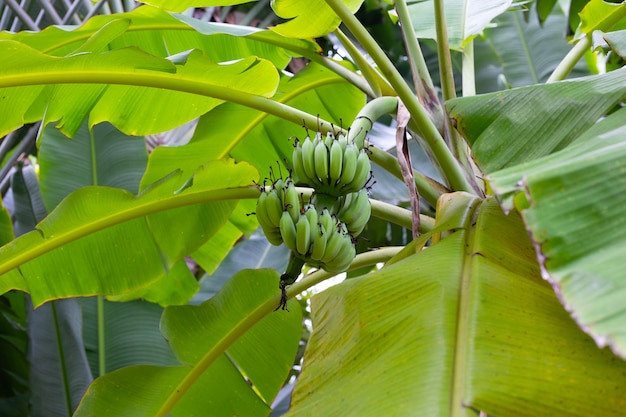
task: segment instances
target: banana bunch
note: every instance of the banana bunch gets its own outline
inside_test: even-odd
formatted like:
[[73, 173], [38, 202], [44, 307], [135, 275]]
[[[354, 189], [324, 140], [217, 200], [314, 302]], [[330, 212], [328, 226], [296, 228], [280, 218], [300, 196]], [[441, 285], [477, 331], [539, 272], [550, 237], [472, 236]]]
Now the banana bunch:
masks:
[[348, 142], [347, 137], [341, 134], [336, 138], [330, 131], [324, 139], [319, 131], [312, 140], [310, 136], [295, 144], [292, 159], [294, 181], [298, 184], [306, 185], [313, 188], [318, 192], [336, 197], [361, 190], [370, 177], [371, 165], [366, 151], [359, 148], [354, 142]]
[[319, 208], [327, 208], [331, 215], [335, 215], [339, 220], [345, 224], [349, 234], [355, 237], [361, 234], [367, 223], [371, 215], [371, 205], [369, 201], [368, 193], [366, 189], [362, 189], [359, 191], [334, 198], [325, 194], [314, 193], [310, 203]]
[[259, 223], [265, 235], [270, 243], [277, 246], [281, 245], [283, 241], [280, 230], [281, 217], [286, 212], [294, 222], [299, 218], [302, 204], [301, 199], [296, 190], [293, 182], [289, 177], [285, 180], [280, 178], [273, 182], [269, 190], [263, 190], [256, 204], [256, 215]]
[[288, 211], [284, 211], [281, 216], [279, 229], [283, 242], [295, 255], [311, 265], [333, 273], [343, 272], [351, 263], [356, 253], [352, 238], [345, 224], [339, 220], [326, 209], [319, 214], [315, 206], [309, 204], [304, 208], [295, 222]]

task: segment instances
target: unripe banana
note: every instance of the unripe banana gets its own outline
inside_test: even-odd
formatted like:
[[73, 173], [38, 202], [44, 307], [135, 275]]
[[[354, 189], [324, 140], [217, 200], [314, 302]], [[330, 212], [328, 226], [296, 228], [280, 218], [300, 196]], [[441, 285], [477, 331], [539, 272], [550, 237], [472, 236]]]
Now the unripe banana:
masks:
[[290, 215], [294, 224], [297, 222], [300, 216], [301, 209], [301, 205], [300, 198], [293, 182], [290, 182], [288, 186], [284, 189], [284, 208]]
[[298, 184], [302, 183], [303, 184], [308, 185], [307, 177], [305, 172], [303, 163], [302, 158], [302, 147], [299, 141], [295, 146], [292, 156], [292, 166], [293, 170], [294, 182]]
[[266, 237], [269, 242], [270, 243], [275, 246], [280, 246], [283, 242], [282, 236], [279, 228], [274, 228], [270, 230], [267, 230], [263, 229], [264, 233]]
[[315, 148], [315, 153], [314, 157], [315, 161], [315, 171], [318, 178], [322, 184], [329, 184], [328, 180], [329, 178], [329, 150], [324, 142], [319, 142]]
[[341, 221], [345, 223], [349, 233], [354, 237], [358, 236], [360, 234], [367, 223], [371, 215], [371, 205], [369, 201], [367, 190], [361, 189], [359, 192], [346, 195], [344, 204], [337, 215]]
[[347, 136], [343, 135], [344, 134], [339, 134], [340, 135], [336, 138], [337, 142], [339, 142], [340, 145], [343, 153], [347, 147], [348, 142], [347, 140]]
[[328, 231], [327, 241], [325, 251], [322, 260], [325, 263], [330, 260], [335, 258], [341, 249], [342, 247], [342, 241], [346, 236], [340, 229], [341, 224], [337, 224], [335, 219], [335, 228]]
[[335, 140], [335, 138], [333, 133], [329, 131], [327, 134], [324, 142], [325, 142], [327, 148], [330, 149], [330, 148]]
[[319, 216], [314, 206], [309, 206], [305, 214], [309, 222], [311, 234], [310, 258], [315, 261], [320, 261], [323, 257], [326, 245], [327, 235], [324, 231], [321, 222], [321, 216]]
[[315, 149], [316, 147], [310, 137], [307, 136], [304, 140], [302, 144], [302, 159], [303, 169], [307, 179], [306, 184], [307, 184], [313, 187], [320, 185], [319, 181], [317, 178], [315, 170]]
[[292, 251], [296, 251], [296, 239], [297, 241], [296, 227], [288, 211], [284, 211], [281, 217], [280, 222], [280, 231], [282, 239], [286, 246]]
[[328, 238], [335, 229], [336, 231], [337, 223], [337, 218], [333, 217], [328, 209], [324, 208], [320, 214], [318, 218], [320, 225], [321, 232], [326, 236], [326, 241]]
[[283, 210], [283, 204], [281, 199], [279, 196], [279, 191], [276, 189], [271, 189], [266, 193], [267, 197], [265, 201], [265, 206], [270, 223], [274, 227], [278, 227]]
[[339, 186], [344, 185], [350, 184], [353, 180], [355, 175], [357, 166], [357, 162], [359, 155], [359, 148], [353, 143], [348, 144], [343, 153], [343, 158], [342, 171], [341, 175], [339, 179]]
[[351, 240], [349, 236], [342, 236], [343, 238], [341, 241], [341, 247], [339, 251], [335, 257], [327, 262], [324, 268], [327, 272], [336, 273], [344, 272], [349, 266], [354, 258], [356, 253], [355, 247]]
[[312, 196], [310, 202], [319, 210], [328, 209], [331, 214], [336, 214], [338, 208], [340, 203], [341, 197], [336, 197], [323, 193], [315, 192]]
[[357, 164], [355, 174], [352, 182], [344, 184], [342, 190], [345, 193], [352, 192], [356, 192], [363, 188], [368, 180], [370, 175], [371, 170], [371, 166], [369, 158], [366, 151], [361, 150], [358, 156], [357, 160]]
[[297, 253], [303, 256], [307, 255], [309, 251], [311, 242], [311, 234], [309, 221], [305, 215], [300, 215], [296, 225], [296, 249]]
[[341, 146], [338, 141], [333, 141], [333, 142], [330, 148], [329, 163], [329, 183], [336, 186], [339, 182], [341, 176], [343, 163], [343, 152]]

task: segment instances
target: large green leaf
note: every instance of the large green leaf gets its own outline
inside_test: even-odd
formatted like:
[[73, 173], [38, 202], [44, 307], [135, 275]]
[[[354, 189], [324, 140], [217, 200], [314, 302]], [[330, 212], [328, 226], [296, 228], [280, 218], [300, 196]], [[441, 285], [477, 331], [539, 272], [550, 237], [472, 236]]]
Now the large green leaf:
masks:
[[141, 6], [130, 12], [120, 14], [95, 16], [79, 27], [63, 26], [50, 26], [40, 32], [0, 32], [0, 39], [9, 39], [22, 42], [44, 53], [60, 56], [82, 52], [101, 52], [108, 49], [118, 49], [132, 46], [137, 47], [153, 55], [163, 58], [193, 49], [199, 49], [216, 62], [223, 62], [250, 56], [257, 56], [270, 61], [280, 69], [285, 68], [291, 58], [289, 51], [297, 55], [306, 51], [314, 53], [321, 49], [314, 41], [285, 38], [271, 31], [236, 25], [201, 21], [184, 15], [170, 14], [151, 6]]
[[[107, 295], [121, 295], [131, 292], [135, 297], [144, 296], [155, 302], [169, 303], [173, 300], [179, 302], [180, 296], [169, 287], [150, 287], [152, 283], [165, 279], [171, 268], [183, 259], [176, 259], [194, 251], [212, 236], [229, 217], [236, 203], [230, 200], [254, 195], [255, 190], [246, 188], [235, 190], [231, 188], [247, 185], [258, 176], [255, 169], [244, 163], [235, 164], [231, 161], [213, 161], [199, 168], [192, 178], [175, 173], [136, 196], [124, 190], [104, 187], [84, 187], [72, 193], [31, 232], [24, 235], [0, 249], [0, 292], [15, 288], [31, 292], [35, 306], [54, 298], [100, 294]], [[167, 210], [212, 201], [209, 213], [197, 221], [194, 234], [191, 220], [187, 220], [183, 231], [189, 239], [181, 239], [167, 232], [162, 226], [156, 227]], [[61, 278], [49, 276], [48, 271], [59, 271]]]
[[[494, 18], [507, 10], [512, 5], [512, 0], [455, 0], [444, 2], [447, 32], [450, 49], [462, 49], [464, 45], [481, 32]], [[417, 38], [437, 39], [436, 32], [435, 7], [433, 0], [426, 0], [409, 5], [409, 11]]]
[[144, 0], [141, 2], [160, 7], [166, 10], [177, 11], [183, 11], [189, 8], [203, 7], [208, 6], [222, 6], [235, 5], [249, 2], [254, 0], [179, 0]]
[[[290, 20], [285, 23], [279, 24], [271, 29], [277, 33], [287, 37], [300, 39], [321, 37], [326, 35], [336, 29], [342, 21], [324, 0], [274, 0], [271, 4], [275, 12], [279, 17]], [[357, 11], [363, 2], [363, 0], [341, 0], [353, 13]]]
[[541, 277], [533, 248], [519, 216], [514, 213], [506, 216], [493, 198], [481, 201], [460, 193], [443, 197], [439, 205], [438, 222], [454, 228], [448, 237], [422, 251], [373, 273], [346, 281], [312, 298], [313, 331], [304, 358], [304, 368], [296, 386], [289, 416], [374, 416], [389, 415], [476, 416], [480, 411], [490, 416], [621, 416], [626, 403], [623, 394], [626, 384], [626, 365], [607, 350], [598, 350], [592, 339], [583, 334], [562, 308], [550, 287]]
[[626, 186], [623, 173], [626, 169], [626, 125], [626, 109], [621, 109], [587, 131], [572, 145], [560, 152], [532, 162], [497, 172], [489, 177], [491, 186], [500, 197], [506, 210], [516, 208], [521, 211], [542, 263], [544, 278], [550, 281], [565, 306], [582, 328], [593, 336], [599, 346], [609, 345], [620, 357], [626, 357], [626, 312], [623, 301], [626, 286], [623, 279], [623, 259], [626, 248], [626, 230], [624, 226]]
[[544, 85], [537, 85], [477, 96], [450, 100], [448, 106], [451, 116], [456, 122], [457, 128], [470, 143], [473, 155], [482, 170], [486, 173], [532, 160], [564, 148], [623, 99], [626, 92], [626, 68], [602, 75]]
[[184, 65], [175, 65], [168, 60], [154, 57], [133, 47], [100, 53], [83, 53], [61, 58], [43, 54], [38, 51], [16, 41], [0, 41], [0, 53], [6, 61], [0, 70], [0, 109], [4, 116], [0, 128], [0, 132], [6, 132], [22, 125], [45, 118], [46, 122], [59, 120], [66, 133], [74, 133], [88, 115], [90, 126], [106, 120], [125, 133], [135, 135], [157, 133], [176, 127], [197, 117], [237, 93], [251, 94], [269, 97], [274, 94], [278, 81], [277, 69], [269, 62], [252, 56], [229, 64], [217, 64], [199, 51], [192, 51], [183, 58]]
[[301, 313], [296, 301], [289, 302], [290, 312], [270, 313], [278, 294], [278, 274], [271, 270], [245, 270], [232, 278], [218, 295], [199, 306], [168, 307], [163, 316], [161, 326], [165, 335], [177, 356], [186, 366], [179, 367], [136, 366], [115, 371], [95, 381], [77, 411], [76, 416], [101, 415], [112, 416], [177, 416], [204, 415], [209, 411], [212, 416], [266, 416], [270, 410], [269, 406], [283, 383], [293, 363], [301, 333]]

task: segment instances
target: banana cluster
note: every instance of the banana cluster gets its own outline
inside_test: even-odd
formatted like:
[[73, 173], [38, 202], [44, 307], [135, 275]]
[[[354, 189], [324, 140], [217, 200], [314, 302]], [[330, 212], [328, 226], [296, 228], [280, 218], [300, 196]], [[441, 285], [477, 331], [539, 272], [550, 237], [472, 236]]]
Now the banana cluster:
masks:
[[314, 188], [317, 192], [337, 197], [361, 190], [370, 178], [371, 165], [366, 150], [359, 148], [354, 142], [348, 142], [347, 137], [341, 134], [336, 137], [330, 131], [324, 139], [319, 131], [312, 140], [309, 135], [302, 141], [298, 141], [295, 145], [292, 157], [293, 176], [296, 183]]
[[283, 212], [280, 223], [280, 232], [284, 243], [290, 250], [309, 264], [332, 273], [343, 272], [349, 266], [356, 254], [355, 247], [346, 225], [334, 216], [326, 209], [319, 213], [314, 205], [307, 205], [295, 223], [287, 211]]
[[367, 223], [371, 215], [371, 207], [367, 190], [364, 188], [359, 191], [335, 198], [322, 193], [315, 193], [311, 199], [311, 203], [317, 207], [328, 209], [331, 215], [335, 215], [339, 220], [345, 224], [349, 234], [355, 237], [361, 234]]

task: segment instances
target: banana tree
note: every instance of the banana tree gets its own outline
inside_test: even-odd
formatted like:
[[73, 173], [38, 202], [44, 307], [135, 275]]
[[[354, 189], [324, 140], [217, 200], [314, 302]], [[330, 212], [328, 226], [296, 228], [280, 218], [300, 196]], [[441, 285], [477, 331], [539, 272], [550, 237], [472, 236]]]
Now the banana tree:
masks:
[[[625, 248], [624, 202], [626, 70], [619, 68], [605, 73], [565, 80], [595, 48], [623, 58], [626, 6], [590, 0], [582, 10], [573, 46], [558, 60], [534, 62], [530, 31], [520, 31], [520, 50], [534, 73], [529, 86], [507, 72], [517, 87], [475, 96], [474, 42], [495, 21], [522, 23], [521, 11], [505, 0], [396, 2], [390, 16], [400, 26], [410, 67], [410, 81], [399, 72], [355, 13], [363, 4], [357, 0], [276, 0], [271, 7], [284, 22], [268, 30], [198, 21], [180, 11], [216, 3], [153, 0], [131, 12], [92, 18], [80, 27], [51, 27], [39, 33], [0, 33], [0, 99], [2, 135], [38, 121], [37, 171], [18, 171], [11, 190], [16, 194], [15, 239], [10, 216], [2, 214], [3, 245], [0, 249], [0, 291], [15, 303], [15, 294], [27, 293], [37, 311], [52, 305], [53, 318], [74, 317], [81, 308], [57, 303], [99, 296], [96, 306], [84, 302], [85, 336], [68, 347], [66, 339], [81, 325], [68, 325], [55, 333], [59, 364], [61, 404], [54, 404], [55, 415], [108, 416], [268, 415], [294, 364], [302, 334], [303, 306], [295, 297], [345, 270], [350, 278], [311, 297], [312, 330], [287, 415], [427, 415], [552, 416], [621, 415], [626, 404], [626, 317], [621, 261]], [[161, 339], [152, 331], [157, 360], [133, 351], [134, 358], [108, 366], [104, 328], [133, 329], [124, 314], [160, 314]], [[198, 119], [192, 138], [181, 146], [158, 146], [148, 155], [136, 137], [163, 132]], [[228, 262], [251, 266], [237, 272], [232, 267], [217, 292], [198, 282], [187, 263], [192, 258], [205, 272], [215, 272], [230, 250]], [[346, 58], [324, 56], [314, 39], [332, 34]], [[422, 44], [435, 39], [440, 72], [437, 78], [429, 71]], [[388, 245], [391, 225], [407, 229], [410, 243]], [[389, 139], [377, 132], [376, 120], [392, 115], [396, 122]], [[309, 65], [294, 75], [284, 70], [292, 57], [306, 57]], [[283, 263], [270, 264], [264, 254], [272, 245], [281, 246]], [[268, 239], [243, 248], [259, 223]], [[350, 172], [371, 165], [380, 184]], [[371, 186], [371, 199], [347, 199], [346, 192], [362, 193]], [[116, 302], [118, 314], [104, 312], [102, 297]], [[85, 366], [83, 342], [93, 366], [78, 375], [71, 370]], [[455, 86], [453, 62], [460, 62], [462, 89]], [[555, 2], [541, 2], [542, 20]], [[428, 158], [417, 159], [410, 138]], [[33, 326], [42, 333], [49, 325], [33, 319]], [[327, 250], [337, 235], [342, 248]], [[357, 242], [361, 231], [369, 240]]]

